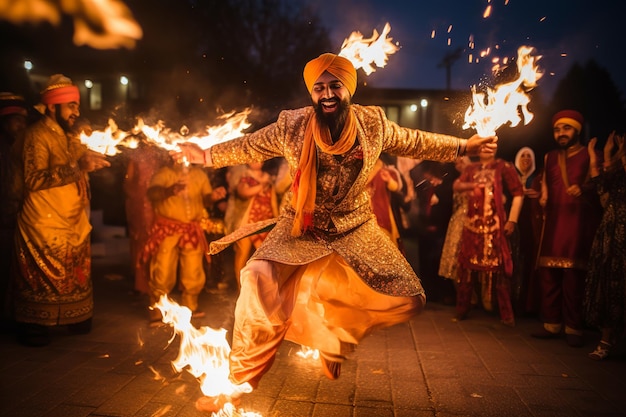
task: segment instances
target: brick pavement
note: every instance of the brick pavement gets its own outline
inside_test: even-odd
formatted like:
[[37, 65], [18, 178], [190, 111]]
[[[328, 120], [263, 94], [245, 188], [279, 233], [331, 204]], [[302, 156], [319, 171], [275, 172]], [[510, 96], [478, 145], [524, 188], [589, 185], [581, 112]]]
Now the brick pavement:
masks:
[[[424, 313], [405, 324], [379, 331], [366, 339], [343, 367], [341, 378], [335, 382], [324, 378], [317, 362], [298, 357], [299, 346], [285, 341], [273, 367], [255, 391], [243, 398], [241, 408], [261, 413], [264, 417], [334, 417], [565, 416], [626, 416], [626, 354], [622, 351], [614, 360], [598, 363], [587, 358], [585, 354], [593, 348], [593, 341], [578, 349], [568, 347], [564, 340], [534, 340], [527, 335], [539, 324], [534, 318], [520, 318], [516, 328], [503, 327], [495, 317], [475, 310], [467, 321], [452, 323], [453, 307], [430, 303]], [[178, 339], [167, 345], [172, 332], [166, 328], [147, 328], [146, 299], [132, 293], [125, 239], [109, 239], [105, 248], [95, 245], [94, 276], [96, 307], [93, 332], [83, 336], [68, 335], [62, 328], [55, 332], [52, 344], [43, 348], [28, 348], [18, 345], [10, 334], [0, 334], [0, 416], [57, 417], [110, 416], [207, 416], [195, 410], [194, 402], [201, 394], [197, 381], [187, 373], [176, 374], [171, 365], [178, 352]], [[232, 325], [233, 294], [203, 294], [200, 301], [208, 315], [195, 324], [228, 328]]]

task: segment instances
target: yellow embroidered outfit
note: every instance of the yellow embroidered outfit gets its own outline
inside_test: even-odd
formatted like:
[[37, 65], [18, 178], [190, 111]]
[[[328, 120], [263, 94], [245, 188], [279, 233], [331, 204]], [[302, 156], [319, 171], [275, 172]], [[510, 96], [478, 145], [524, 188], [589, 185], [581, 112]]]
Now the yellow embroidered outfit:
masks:
[[25, 197], [23, 206], [18, 218], [18, 229], [16, 233], [16, 243], [19, 271], [19, 275], [16, 279], [15, 312], [17, 321], [51, 326], [82, 322], [92, 317], [93, 301], [90, 267], [90, 235], [91, 227], [88, 215], [89, 202], [87, 177], [78, 167], [78, 160], [85, 149], [78, 139], [68, 137], [57, 123], [49, 117], [45, 117], [27, 129], [24, 146], [24, 163]]
[[[371, 330], [405, 321], [418, 312], [424, 302], [423, 289], [411, 266], [377, 224], [372, 211], [366, 184], [381, 152], [417, 158], [453, 161], [457, 156], [460, 143], [459, 138], [403, 128], [388, 120], [381, 108], [351, 105], [354, 116], [356, 139], [351, 149], [341, 155], [333, 155], [316, 148], [316, 189], [311, 228], [298, 237], [292, 233], [296, 211], [291, 204], [285, 204], [278, 219], [240, 229], [231, 236], [211, 244], [212, 251], [217, 251], [238, 238], [274, 224], [273, 228], [241, 274], [241, 292], [236, 307], [231, 360], [231, 377], [238, 383], [249, 382], [254, 386], [271, 365], [275, 352], [283, 338], [320, 350], [333, 359], [339, 360]], [[284, 156], [289, 165], [292, 179], [300, 168], [303, 139], [308, 121], [315, 114], [312, 107], [280, 112], [277, 122], [247, 136], [214, 146], [210, 152], [215, 168]], [[293, 192], [289, 192], [285, 198], [291, 200]]]

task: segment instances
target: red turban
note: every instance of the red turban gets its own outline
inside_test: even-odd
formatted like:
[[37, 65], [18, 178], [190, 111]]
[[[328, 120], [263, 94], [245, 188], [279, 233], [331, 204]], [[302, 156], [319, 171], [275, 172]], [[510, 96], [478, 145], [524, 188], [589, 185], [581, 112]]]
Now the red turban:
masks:
[[74, 102], [79, 103], [80, 101], [80, 95], [78, 87], [74, 85], [55, 85], [57, 86], [52, 86], [43, 91], [41, 99], [42, 103], [47, 104], [58, 104]]
[[552, 123], [553, 127], [560, 123], [564, 123], [574, 127], [580, 134], [582, 127], [584, 120], [582, 114], [577, 111], [573, 110], [562, 110], [554, 115], [552, 119]]
[[41, 93], [41, 102], [44, 104], [59, 104], [75, 102], [80, 104], [80, 95], [78, 87], [73, 84], [71, 79], [61, 74], [54, 74], [49, 79], [46, 88]]
[[357, 76], [356, 71], [351, 61], [346, 58], [330, 53], [325, 53], [307, 63], [303, 73], [305, 83], [309, 92], [312, 92], [313, 86], [317, 80], [323, 73], [327, 71], [341, 81], [351, 94], [354, 95], [357, 85]]
[[27, 105], [23, 97], [9, 92], [2, 92], [0, 95], [0, 116], [16, 115], [20, 115], [27, 116]]

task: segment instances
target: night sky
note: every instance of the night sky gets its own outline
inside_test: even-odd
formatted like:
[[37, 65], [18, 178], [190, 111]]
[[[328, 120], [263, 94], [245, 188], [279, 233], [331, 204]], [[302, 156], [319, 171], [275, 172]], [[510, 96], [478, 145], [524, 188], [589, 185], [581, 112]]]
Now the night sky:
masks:
[[[538, 85], [549, 99], [559, 80], [575, 62], [584, 64], [591, 58], [608, 71], [624, 96], [626, 92], [626, 36], [626, 2], [619, 0], [433, 0], [305, 0], [317, 10], [339, 50], [344, 39], [353, 31], [359, 31], [366, 37], [371, 36], [374, 28], [381, 32], [387, 21], [392, 27], [390, 35], [402, 48], [389, 58], [388, 66], [367, 77], [370, 85], [378, 87], [407, 88], [431, 88], [440, 89], [446, 87], [446, 71], [438, 66], [444, 56], [458, 48], [464, 49], [461, 56], [452, 66], [451, 88], [464, 90], [490, 76], [493, 56], [514, 58], [520, 45], [532, 45], [542, 57], [538, 64], [545, 74]], [[492, 52], [489, 58], [470, 64], [468, 58], [470, 52], [475, 57], [489, 46]], [[475, 50], [470, 50], [468, 46], [470, 36], [474, 36]], [[485, 19], [482, 13], [491, 4], [491, 15]]]
[[[608, 71], [624, 97], [626, 93], [626, 1], [621, 0], [349, 0], [287, 0], [288, 4], [307, 5], [317, 13], [335, 46], [334, 52], [339, 53], [343, 40], [355, 30], [370, 38], [374, 29], [380, 33], [388, 22], [391, 26], [390, 37], [399, 44], [400, 50], [389, 57], [388, 65], [367, 77], [361, 70], [358, 75], [371, 86], [381, 88], [442, 89], [446, 88], [446, 70], [439, 65], [447, 54], [459, 51], [459, 58], [452, 64], [450, 87], [457, 90], [467, 90], [491, 79], [492, 58], [515, 58], [518, 47], [524, 45], [533, 46], [541, 57], [538, 63], [544, 75], [539, 81], [538, 90], [546, 100], [550, 99], [559, 81], [575, 63], [585, 65], [590, 58]], [[488, 47], [490, 55], [475, 61]], [[488, 5], [492, 10], [488, 17], [483, 16]], [[147, 16], [137, 16], [139, 21], [144, 21]], [[475, 45], [470, 49], [470, 39]], [[158, 7], [150, 13], [158, 13]], [[470, 64], [470, 54], [474, 57]]]

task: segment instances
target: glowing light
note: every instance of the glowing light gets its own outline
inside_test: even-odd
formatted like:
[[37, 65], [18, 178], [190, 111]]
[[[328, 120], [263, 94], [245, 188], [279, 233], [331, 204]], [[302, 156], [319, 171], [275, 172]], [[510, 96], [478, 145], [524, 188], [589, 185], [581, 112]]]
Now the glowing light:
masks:
[[428, 101], [427, 99], [423, 99], [420, 101], [420, 105], [422, 108], [426, 108], [428, 105]]
[[32, 70], [33, 67], [33, 63], [29, 60], [25, 60], [24, 63], [24, 68], [28, 71]]
[[386, 23], [380, 36], [375, 28], [371, 37], [365, 40], [360, 32], [352, 32], [350, 36], [344, 40], [339, 55], [348, 59], [352, 62], [356, 69], [362, 68], [368, 76], [377, 69], [372, 64], [382, 69], [386, 64], [389, 56], [399, 50], [399, 47], [392, 42], [392, 38], [386, 38], [391, 29], [390, 23]]
[[527, 109], [530, 99], [526, 93], [536, 86], [536, 82], [542, 75], [535, 63], [542, 57], [530, 55], [535, 49], [529, 46], [523, 46], [518, 49], [517, 67], [519, 75], [514, 81], [498, 85], [494, 89], [488, 88], [486, 94], [477, 92], [475, 84], [472, 88], [472, 103], [466, 111], [464, 128], [475, 128], [478, 134], [482, 136], [488, 136], [495, 135], [496, 130], [505, 123], [509, 123], [511, 127], [517, 126], [521, 120], [520, 112], [523, 116], [524, 124], [528, 124], [532, 119], [534, 115]]
[[130, 10], [121, 0], [84, 0], [62, 1], [33, 0], [29, 1], [4, 1], [0, 7], [0, 20], [7, 20], [16, 24], [47, 22], [55, 26], [59, 26], [62, 20], [62, 16], [66, 15], [72, 17], [74, 32], [73, 41], [75, 45], [88, 45], [94, 48], [101, 49], [117, 48], [122, 47], [133, 48], [137, 40], [142, 37], [142, 29], [134, 19]]
[[409, 108], [410, 108], [410, 111], [415, 112], [417, 111], [418, 106], [415, 104], [411, 104]]
[[436, 31], [433, 29], [431, 33], [431, 39], [434, 39], [435, 37]]
[[93, 82], [91, 80], [87, 79], [84, 82], [84, 84], [87, 89], [91, 89], [93, 86]]
[[129, 79], [125, 76], [121, 76], [120, 79], [120, 84], [125, 85], [125, 86], [129, 84]]
[[490, 15], [492, 10], [492, 6], [490, 5], [488, 5], [485, 10], [483, 14], [483, 18], [488, 18]]
[[302, 345], [300, 350], [295, 354], [303, 359], [307, 359], [318, 360], [320, 355], [318, 350], [317, 349], [313, 349], [307, 346]]

